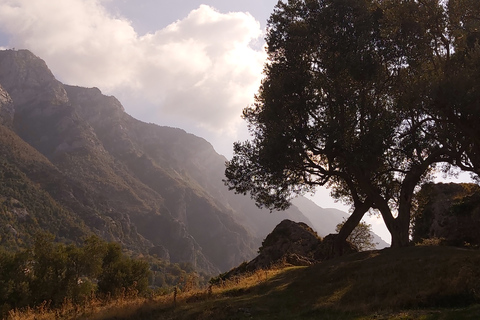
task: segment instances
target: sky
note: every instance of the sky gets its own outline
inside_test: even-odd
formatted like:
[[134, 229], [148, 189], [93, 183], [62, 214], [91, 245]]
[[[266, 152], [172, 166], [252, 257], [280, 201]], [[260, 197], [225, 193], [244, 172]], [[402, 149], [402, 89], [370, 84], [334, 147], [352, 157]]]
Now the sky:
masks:
[[[266, 60], [264, 41], [266, 22], [278, 0], [25, 0], [0, 0], [0, 48], [28, 49], [45, 61], [57, 79], [66, 84], [88, 87], [98, 87], [105, 95], [113, 95], [119, 99], [127, 113], [142, 121], [180, 128], [203, 138], [210, 142], [218, 153], [231, 158], [233, 142], [247, 140], [249, 135], [241, 115], [242, 109], [251, 104], [261, 82], [263, 66]], [[327, 190], [321, 189], [311, 198], [322, 208], [349, 209], [330, 198]], [[389, 234], [381, 220], [371, 217], [366, 220], [373, 225], [373, 230], [388, 242]]]

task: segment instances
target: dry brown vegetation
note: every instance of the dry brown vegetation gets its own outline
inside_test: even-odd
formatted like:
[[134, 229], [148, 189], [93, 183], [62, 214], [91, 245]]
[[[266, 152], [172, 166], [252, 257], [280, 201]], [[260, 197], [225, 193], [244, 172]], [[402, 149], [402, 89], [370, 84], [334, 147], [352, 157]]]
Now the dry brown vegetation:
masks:
[[104, 303], [93, 300], [82, 306], [65, 305], [62, 309], [54, 311], [46, 308], [11, 312], [8, 319], [93, 319], [97, 320], [118, 319], [140, 319], [144, 320], [163, 319], [340, 319], [345, 320], [392, 319], [437, 320], [480, 319], [480, 251], [448, 247], [418, 246], [413, 247], [356, 253], [309, 267], [287, 267], [269, 270], [261, 270], [210, 288], [204, 288], [178, 293], [175, 302], [173, 293], [146, 298], [130, 297]]
[[92, 320], [113, 319], [141, 319], [142, 315], [161, 312], [175, 312], [175, 310], [182, 310], [184, 306], [207, 301], [215, 301], [223, 296], [238, 295], [234, 292], [239, 292], [246, 291], [285, 271], [285, 268], [276, 267], [269, 270], [260, 270], [232, 280], [224, 281], [219, 285], [202, 288], [190, 288], [183, 292], [179, 290], [166, 293], [157, 294], [153, 293], [147, 297], [143, 297], [137, 296], [135, 291], [130, 292], [126, 289], [124, 294], [119, 298], [113, 299], [98, 299], [94, 297], [87, 300], [82, 304], [75, 304], [70, 301], [65, 301], [63, 305], [59, 308], [54, 309], [49, 307], [49, 303], [46, 302], [35, 308], [28, 308], [20, 310], [11, 310], [6, 319], [11, 320], [34, 320], [73, 319], [88, 319]]

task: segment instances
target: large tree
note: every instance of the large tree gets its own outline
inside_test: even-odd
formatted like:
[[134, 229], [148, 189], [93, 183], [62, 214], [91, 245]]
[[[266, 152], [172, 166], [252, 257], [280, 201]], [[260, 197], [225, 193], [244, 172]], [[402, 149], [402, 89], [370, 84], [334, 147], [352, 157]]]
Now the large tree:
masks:
[[437, 127], [439, 117], [432, 117], [435, 86], [440, 83], [438, 70], [453, 51], [445, 43], [446, 24], [449, 20], [446, 1], [428, 0], [421, 1], [407, 0], [292, 0], [278, 3], [268, 23], [267, 48], [269, 59], [264, 69], [265, 77], [253, 105], [246, 108], [243, 113], [253, 136], [252, 141], [234, 143], [234, 157], [226, 165], [227, 186], [241, 193], [250, 193], [258, 205], [274, 209], [285, 209], [293, 196], [314, 190], [318, 185], [330, 187], [333, 196], [352, 205], [353, 212], [340, 231], [338, 241], [344, 241], [368, 210], [379, 211], [392, 236], [392, 247], [408, 245], [412, 201], [416, 188], [431, 177], [430, 173], [437, 163], [453, 163], [460, 150], [451, 144], [446, 144]]

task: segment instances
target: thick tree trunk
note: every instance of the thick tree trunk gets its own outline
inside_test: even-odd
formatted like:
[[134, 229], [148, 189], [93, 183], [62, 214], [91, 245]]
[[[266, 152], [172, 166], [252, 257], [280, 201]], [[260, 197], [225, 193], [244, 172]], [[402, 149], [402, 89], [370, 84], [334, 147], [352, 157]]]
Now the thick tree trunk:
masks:
[[410, 222], [411, 212], [410, 214], [411, 206], [411, 195], [410, 195], [404, 203], [400, 203], [397, 218], [395, 218], [393, 222], [393, 226], [390, 231], [392, 238], [391, 247], [404, 247], [409, 245], [409, 238]]
[[394, 227], [389, 230], [391, 234], [391, 246], [392, 248], [405, 247], [409, 245], [409, 227], [402, 226], [399, 222], [400, 221], [395, 221]]
[[341, 256], [343, 253], [343, 249], [347, 239], [354, 229], [360, 222], [364, 215], [370, 208], [370, 201], [365, 201], [364, 203], [360, 203], [356, 205], [354, 210], [352, 214], [345, 222], [335, 239], [334, 246], [334, 256]]
[[382, 216], [386, 226], [391, 235], [391, 247], [403, 247], [408, 246], [409, 242], [410, 210], [411, 205], [399, 207], [398, 215], [395, 219], [390, 208], [387, 202], [382, 199], [382, 201], [378, 201], [376, 207], [380, 212]]

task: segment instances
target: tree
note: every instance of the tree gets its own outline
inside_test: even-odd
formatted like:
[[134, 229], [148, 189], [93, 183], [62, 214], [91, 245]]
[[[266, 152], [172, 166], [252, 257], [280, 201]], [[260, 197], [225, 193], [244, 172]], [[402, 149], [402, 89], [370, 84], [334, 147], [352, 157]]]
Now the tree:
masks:
[[144, 292], [148, 286], [148, 281], [150, 274], [149, 264], [145, 261], [133, 259], [122, 254], [121, 247], [118, 243], [108, 243], [106, 246], [106, 252], [103, 258], [102, 271], [98, 278], [98, 291], [104, 294], [109, 293], [114, 296], [118, 296], [125, 290], [130, 289], [134, 289], [140, 292]]
[[[347, 238], [347, 240], [356, 246], [359, 251], [372, 250], [376, 248], [376, 243], [374, 243], [374, 237], [371, 229], [371, 225], [364, 222], [360, 222], [354, 229]], [[336, 225], [336, 232], [338, 233], [346, 222], [346, 219], [342, 222]]]
[[293, 0], [286, 2], [279, 2], [268, 22], [267, 49], [269, 59], [264, 70], [265, 76], [253, 105], [244, 109], [243, 115], [253, 136], [252, 141], [234, 143], [234, 156], [226, 165], [226, 185], [239, 193], [250, 193], [258, 205], [273, 209], [285, 209], [293, 196], [314, 190], [316, 186], [328, 186], [334, 197], [351, 205], [353, 212], [340, 231], [338, 241], [344, 241], [368, 210], [373, 210], [381, 214], [392, 237], [392, 247], [408, 246], [412, 200], [419, 185], [431, 179], [432, 171], [438, 163], [455, 164], [460, 149], [445, 144], [436, 128], [438, 121], [426, 112], [433, 101], [433, 86], [439, 77], [435, 68], [444, 62], [450, 51], [444, 44], [447, 11], [445, 1], [377, 0]]
[[[107, 243], [96, 236], [91, 236], [85, 240], [83, 246], [79, 247], [72, 244], [67, 245], [59, 242], [55, 242], [54, 236], [47, 233], [37, 233], [32, 247], [18, 252], [14, 254], [0, 249], [0, 318], [4, 316], [13, 308], [33, 307], [47, 301], [53, 307], [59, 307], [66, 299], [75, 303], [80, 303], [96, 292], [104, 294], [110, 293], [114, 295], [118, 295], [129, 289], [131, 293], [144, 293], [148, 288], [148, 281], [150, 274], [150, 267], [147, 261], [131, 258], [122, 253], [121, 245], [114, 243]], [[98, 282], [98, 287], [94, 284]]]

